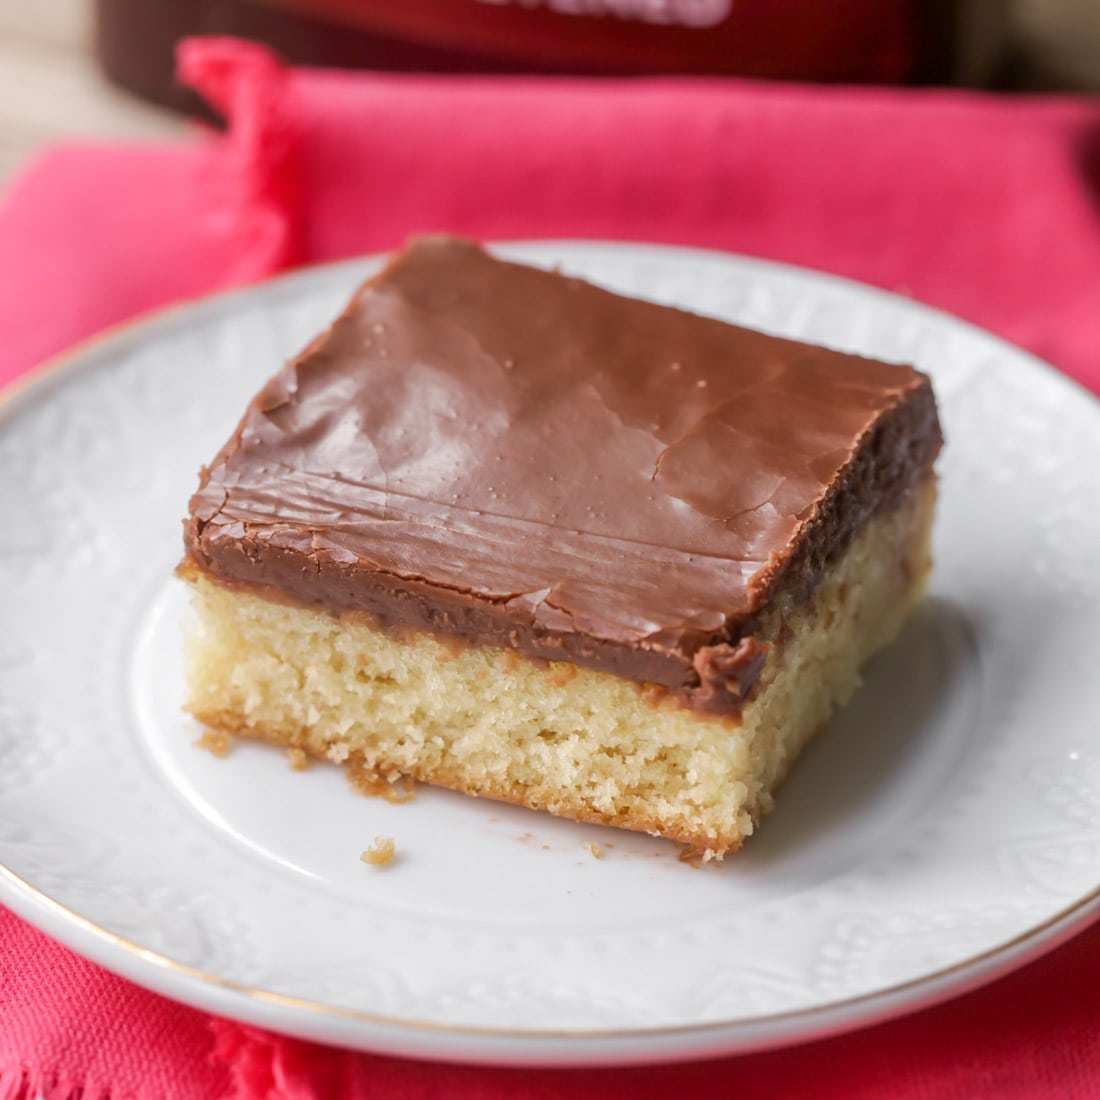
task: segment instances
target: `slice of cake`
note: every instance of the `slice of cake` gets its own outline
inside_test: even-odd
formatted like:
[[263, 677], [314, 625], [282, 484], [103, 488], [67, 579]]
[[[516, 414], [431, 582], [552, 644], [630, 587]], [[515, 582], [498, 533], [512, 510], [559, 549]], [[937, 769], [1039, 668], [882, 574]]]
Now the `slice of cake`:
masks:
[[185, 527], [186, 557], [179, 571], [193, 589], [197, 618], [189, 653], [190, 711], [208, 726], [348, 763], [362, 782], [385, 784], [405, 777], [588, 821], [648, 831], [715, 856], [737, 848], [753, 830], [802, 747], [856, 687], [860, 665], [895, 634], [926, 583], [940, 433], [930, 381], [917, 371], [776, 338], [684, 312], [615, 295], [575, 278], [497, 260], [465, 240], [427, 237], [414, 242], [357, 291], [343, 314], [265, 386], [202, 478]]

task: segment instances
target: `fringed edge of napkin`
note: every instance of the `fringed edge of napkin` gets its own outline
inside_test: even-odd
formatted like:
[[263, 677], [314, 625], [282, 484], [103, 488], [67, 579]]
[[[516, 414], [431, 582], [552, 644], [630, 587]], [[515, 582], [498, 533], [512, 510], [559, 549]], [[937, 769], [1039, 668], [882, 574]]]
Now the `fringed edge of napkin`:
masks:
[[123, 1100], [108, 1087], [86, 1082], [74, 1081], [57, 1074], [35, 1070], [22, 1065], [0, 1066], [0, 1100]]
[[233, 268], [225, 274], [228, 285], [268, 276], [302, 261], [302, 193], [299, 150], [302, 123], [294, 106], [290, 75], [273, 52], [253, 43], [225, 36], [183, 39], [177, 47], [177, 77], [202, 95], [225, 121], [227, 129], [212, 140], [217, 155], [210, 159], [211, 228], [232, 238], [236, 253]]

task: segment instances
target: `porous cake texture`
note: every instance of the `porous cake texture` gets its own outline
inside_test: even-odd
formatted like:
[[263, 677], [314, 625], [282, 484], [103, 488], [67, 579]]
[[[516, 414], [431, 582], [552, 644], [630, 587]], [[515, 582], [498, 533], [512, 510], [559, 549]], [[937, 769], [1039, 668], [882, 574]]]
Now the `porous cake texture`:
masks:
[[896, 633], [927, 581], [940, 433], [930, 386], [919, 372], [775, 338], [603, 291], [577, 279], [495, 260], [471, 242], [427, 237], [412, 244], [358, 291], [341, 317], [265, 387], [203, 477], [192, 503], [181, 575], [192, 586], [197, 619], [189, 643], [190, 710], [210, 727], [309, 752], [387, 782], [408, 777], [577, 819], [646, 831], [682, 842], [711, 858], [737, 849], [772, 805], [773, 794], [804, 745], [856, 688], [861, 664]]

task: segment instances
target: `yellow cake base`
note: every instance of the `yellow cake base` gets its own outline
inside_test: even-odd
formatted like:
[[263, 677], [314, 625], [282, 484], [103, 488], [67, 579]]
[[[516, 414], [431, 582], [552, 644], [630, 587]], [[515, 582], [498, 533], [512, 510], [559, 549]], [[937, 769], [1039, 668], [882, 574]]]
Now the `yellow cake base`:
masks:
[[187, 567], [180, 571], [193, 589], [196, 622], [188, 646], [189, 711], [210, 727], [307, 751], [387, 782], [407, 777], [580, 820], [644, 831], [690, 845], [709, 858], [737, 849], [772, 805], [773, 794], [806, 743], [858, 686], [860, 664], [893, 637], [922, 593], [928, 571], [935, 484], [932, 478], [898, 507], [871, 519], [805, 607], [780, 607], [769, 631], [772, 647], [760, 680], [738, 719], [700, 715], [630, 680], [564, 663], [534, 661], [497, 647], [461, 646], [425, 633], [401, 640], [365, 625], [218, 585]]

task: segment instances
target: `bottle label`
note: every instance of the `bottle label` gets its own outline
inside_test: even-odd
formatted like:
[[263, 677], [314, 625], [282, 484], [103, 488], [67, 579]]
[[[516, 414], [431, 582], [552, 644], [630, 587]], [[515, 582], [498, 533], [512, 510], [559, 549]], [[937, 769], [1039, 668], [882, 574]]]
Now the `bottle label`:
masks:
[[660, 25], [672, 25], [699, 28], [715, 27], [725, 21], [731, 13], [734, 0], [477, 0], [481, 3], [496, 6], [512, 6], [530, 10], [541, 8], [561, 15], [616, 17], [620, 19]]

